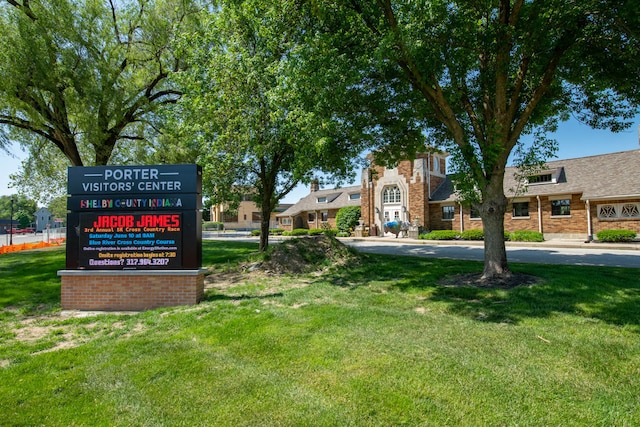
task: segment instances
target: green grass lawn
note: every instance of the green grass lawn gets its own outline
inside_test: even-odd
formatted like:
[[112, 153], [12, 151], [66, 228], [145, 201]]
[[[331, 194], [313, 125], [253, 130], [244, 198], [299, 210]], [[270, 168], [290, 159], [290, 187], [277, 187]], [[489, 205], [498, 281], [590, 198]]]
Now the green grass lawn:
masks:
[[[215, 282], [202, 304], [129, 314], [107, 314], [78, 317], [60, 313], [58, 270], [64, 268], [63, 248], [0, 255], [0, 425], [97, 426], [493, 426], [640, 426], [640, 282], [638, 269], [512, 264], [512, 270], [541, 277], [540, 285], [503, 290], [439, 286], [438, 281], [445, 276], [482, 271], [481, 263], [423, 258], [366, 255], [360, 265], [303, 276], [235, 275], [235, 282]], [[221, 278], [256, 251], [257, 244], [205, 241], [204, 264], [216, 266], [212, 277]]]

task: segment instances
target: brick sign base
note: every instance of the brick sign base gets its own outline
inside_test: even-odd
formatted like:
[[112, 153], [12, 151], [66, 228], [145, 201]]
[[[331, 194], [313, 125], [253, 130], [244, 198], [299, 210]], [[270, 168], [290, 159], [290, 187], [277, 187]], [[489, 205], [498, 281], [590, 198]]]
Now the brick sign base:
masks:
[[62, 281], [61, 294], [62, 310], [138, 311], [163, 307], [198, 304], [204, 297], [204, 269], [197, 270], [173, 270], [143, 271], [139, 270], [123, 271], [101, 270], [84, 271], [80, 270], [62, 270], [57, 272]]

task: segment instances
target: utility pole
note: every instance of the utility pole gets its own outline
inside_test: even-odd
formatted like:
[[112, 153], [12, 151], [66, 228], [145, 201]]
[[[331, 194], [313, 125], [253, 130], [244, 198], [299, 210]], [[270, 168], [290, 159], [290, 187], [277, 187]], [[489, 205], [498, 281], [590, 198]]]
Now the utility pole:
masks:
[[12, 245], [13, 243], [12, 236], [13, 238], [13, 214], [14, 202], [14, 198], [15, 197], [11, 196], [10, 223], [10, 238], [9, 245]]

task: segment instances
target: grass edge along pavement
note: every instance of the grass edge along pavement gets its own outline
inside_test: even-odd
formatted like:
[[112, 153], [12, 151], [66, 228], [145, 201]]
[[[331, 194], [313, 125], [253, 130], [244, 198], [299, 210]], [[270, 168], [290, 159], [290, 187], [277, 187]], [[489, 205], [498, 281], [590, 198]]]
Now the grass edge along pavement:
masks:
[[481, 271], [482, 263], [407, 257], [363, 255], [358, 262], [314, 273], [274, 275], [262, 272], [244, 273], [236, 267], [255, 263], [256, 243], [205, 241], [204, 265], [214, 264], [205, 301], [197, 306], [163, 309], [140, 313], [65, 317], [59, 311], [59, 279], [55, 272], [65, 264], [62, 249], [47, 249], [0, 256], [0, 401], [1, 425], [500, 425], [635, 425], [640, 417], [640, 286], [635, 269], [512, 264], [514, 270], [540, 277], [543, 283], [506, 290], [440, 286], [441, 277]]

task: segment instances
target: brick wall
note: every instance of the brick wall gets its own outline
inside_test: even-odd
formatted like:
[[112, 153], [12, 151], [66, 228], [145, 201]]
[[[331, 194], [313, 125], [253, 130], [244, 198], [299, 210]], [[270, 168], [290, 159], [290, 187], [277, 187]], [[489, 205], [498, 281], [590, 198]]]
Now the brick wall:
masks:
[[637, 218], [626, 218], [604, 219], [598, 219], [598, 205], [613, 205], [629, 203], [639, 203], [639, 200], [629, 200], [625, 199], [623, 200], [608, 200], [605, 202], [600, 201], [596, 202], [591, 201], [590, 205], [593, 233], [594, 237], [600, 231], [611, 229], [618, 229], [630, 230], [640, 234], [640, 220]]
[[196, 304], [201, 301], [204, 295], [204, 272], [199, 270], [171, 271], [96, 271], [64, 270], [57, 273], [62, 278], [61, 297], [62, 310], [87, 310], [124, 311], [131, 310], [136, 311], [164, 307]]

